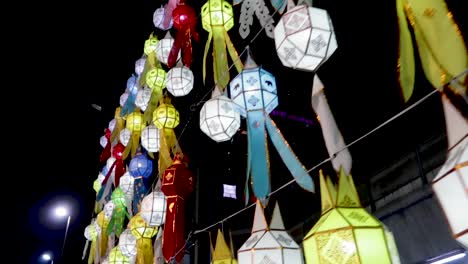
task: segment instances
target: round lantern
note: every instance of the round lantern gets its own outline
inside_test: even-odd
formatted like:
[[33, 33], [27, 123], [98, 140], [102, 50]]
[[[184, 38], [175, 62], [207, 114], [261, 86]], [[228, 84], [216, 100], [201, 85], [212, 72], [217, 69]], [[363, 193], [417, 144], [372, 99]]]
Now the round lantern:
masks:
[[108, 127], [111, 132], [113, 131], [116, 125], [117, 120], [115, 118], [110, 121], [109, 122]]
[[228, 97], [224, 96], [217, 96], [207, 101], [203, 106], [200, 112], [200, 129], [207, 135], [216, 142], [220, 142], [228, 140], [236, 133], [240, 126], [240, 115], [235, 109], [236, 106], [234, 104]]
[[142, 202], [141, 207], [141, 211], [140, 215], [146, 222], [150, 226], [159, 226], [165, 223], [166, 206], [166, 202], [167, 200], [165, 195], [159, 190], [155, 190], [145, 197]]
[[120, 106], [124, 106], [130, 94], [128, 91], [124, 92], [120, 97], [119, 102]]
[[190, 93], [193, 88], [194, 82], [194, 77], [193, 73], [189, 68], [185, 66], [175, 67], [170, 70], [167, 74], [166, 83], [166, 87], [169, 92], [175, 97], [184, 96]]
[[104, 175], [101, 173], [99, 173], [97, 178], [93, 183], [93, 188], [96, 192], [97, 194], [101, 188], [103, 180], [105, 179], [105, 175]]
[[155, 27], [164, 31], [169, 29], [172, 27], [173, 23], [172, 16], [171, 18], [168, 27], [164, 27], [164, 23], [163, 23], [166, 17], [166, 12], [165, 8], [161, 6], [160, 8], [156, 9], [156, 10], [153, 15], [153, 22]]
[[288, 6], [288, 10], [281, 18], [278, 22], [274, 30], [275, 42], [277, 54], [283, 65], [291, 68], [309, 71], [314, 71], [330, 57], [337, 48], [337, 43], [331, 20], [326, 10], [303, 5], [299, 5], [292, 8]]
[[172, 104], [162, 104], [154, 111], [153, 116], [153, 122], [159, 129], [166, 128], [176, 128], [180, 121], [179, 113]]
[[159, 41], [155, 35], [154, 37], [152, 33], [149, 38], [145, 41], [144, 48], [144, 52], [146, 55], [150, 55], [151, 53], [155, 52], [157, 46], [159, 42]]
[[147, 109], [149, 101], [150, 101], [152, 93], [152, 90], [145, 87], [145, 88], [138, 91], [136, 97], [135, 101], [135, 105], [141, 109], [143, 111], [145, 111]]
[[111, 264], [130, 264], [130, 261], [128, 257], [124, 255], [123, 254], [120, 250], [118, 246], [115, 246], [110, 252], [108, 258], [108, 263]]
[[143, 57], [139, 59], [135, 62], [135, 73], [138, 75], [142, 75], [140, 74], [144, 71], [144, 67], [146, 63], [146, 59], [147, 58]]
[[126, 86], [126, 91], [132, 94], [136, 94], [136, 93], [138, 89], [138, 78], [134, 75], [132, 75], [132, 76], [128, 78]]
[[118, 246], [123, 255], [127, 256], [128, 257], [135, 256], [137, 253], [137, 249], [136, 238], [132, 233], [130, 229], [125, 229], [121, 234], [119, 238], [119, 241]]
[[160, 132], [158, 128], [154, 125], [150, 125], [143, 129], [142, 133], [141, 134], [141, 145], [149, 152], [158, 152], [159, 150]]
[[[170, 52], [174, 43], [174, 40], [169, 32], [168, 32], [163, 39], [161, 39], [157, 45], [155, 50], [157, 58], [160, 62], [166, 65], [167, 65]], [[181, 59], [180, 58], [180, 51], [178, 54], [177, 60]]]
[[224, 26], [225, 31], [229, 31], [234, 25], [233, 13], [233, 9], [231, 5], [226, 1], [221, 1], [209, 1], [205, 3], [202, 7], [202, 26], [206, 31], [211, 32], [212, 30], [211, 28], [215, 26]]
[[144, 121], [143, 116], [138, 110], [127, 115], [126, 122], [126, 128], [127, 128], [132, 132], [140, 132], [146, 125]]
[[107, 144], [107, 140], [106, 136], [101, 136], [99, 142], [102, 147], [103, 147], [104, 149]]
[[125, 172], [125, 173], [120, 179], [120, 181], [119, 186], [124, 193], [126, 197], [131, 197], [133, 196], [134, 188], [134, 179], [130, 174], [129, 172]]
[[115, 208], [115, 205], [113, 201], [111, 200], [105, 204], [103, 211], [104, 211], [104, 217], [107, 219], [111, 219], [112, 216]]
[[152, 161], [143, 154], [139, 153], [133, 157], [130, 162], [129, 167], [130, 174], [134, 177], [139, 177], [148, 178], [151, 174], [153, 169], [153, 165]]
[[120, 144], [121, 142], [124, 146], [128, 146], [127, 145], [131, 137], [132, 133], [128, 128], [125, 128], [120, 131], [119, 138]]
[[150, 227], [141, 216], [141, 215], [138, 214], [136, 215], [130, 219], [128, 226], [130, 228], [131, 232], [136, 238], [137, 239], [145, 238], [149, 239], [156, 235], [158, 228], [156, 227]]
[[165, 87], [166, 79], [166, 73], [162, 68], [156, 67], [148, 71], [146, 75], [146, 82], [147, 86], [153, 90], [161, 90]]
[[96, 240], [101, 231], [100, 227], [96, 223], [92, 223], [86, 227], [84, 233], [85, 238], [90, 241]]

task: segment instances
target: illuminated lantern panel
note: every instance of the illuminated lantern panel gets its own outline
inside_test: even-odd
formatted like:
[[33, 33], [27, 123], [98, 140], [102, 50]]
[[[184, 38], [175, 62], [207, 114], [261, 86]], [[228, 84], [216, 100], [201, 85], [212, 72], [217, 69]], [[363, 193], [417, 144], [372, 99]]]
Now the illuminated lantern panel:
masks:
[[167, 74], [166, 85], [167, 90], [175, 97], [184, 96], [190, 93], [193, 88], [194, 82], [194, 76], [192, 71], [187, 67], [184, 66], [180, 67], [175, 67], [170, 70]]
[[118, 246], [115, 246], [110, 252], [108, 258], [108, 263], [111, 264], [130, 264], [130, 261], [128, 257], [124, 255], [123, 255]]
[[137, 75], [141, 75], [142, 71], [143, 72], [146, 61], [146, 59], [147, 58], [143, 57], [139, 59], [135, 62], [135, 72]]
[[230, 99], [225, 96], [217, 96], [207, 101], [203, 106], [200, 112], [200, 129], [208, 136], [212, 139], [217, 142], [222, 142], [231, 139], [233, 135], [237, 132], [240, 127], [240, 114], [235, 110], [236, 106]]
[[119, 238], [119, 241], [118, 246], [123, 255], [128, 257], [135, 256], [137, 253], [137, 245], [136, 238], [132, 233], [130, 229], [125, 229], [121, 234]]
[[307, 71], [314, 71], [330, 57], [337, 48], [337, 43], [331, 20], [326, 10], [305, 6], [307, 5], [298, 5], [284, 14], [278, 22], [274, 30], [275, 42], [277, 53], [283, 65], [291, 68], [295, 68]]
[[108, 141], [106, 137], [105, 136], [101, 136], [99, 141], [100, 145], [104, 148], [107, 144], [107, 140]]
[[150, 226], [146, 224], [145, 220], [138, 214], [131, 218], [128, 225], [130, 229], [132, 234], [137, 238], [135, 239], [140, 239], [144, 238], [149, 239], [156, 235], [158, 228], [156, 227], [150, 227]]
[[135, 105], [143, 111], [145, 111], [146, 110], [152, 94], [152, 90], [145, 87], [145, 88], [138, 91], [136, 97], [135, 101]]
[[87, 240], [92, 241], [96, 239], [100, 233], [101, 231], [100, 227], [96, 223], [92, 223], [85, 228], [84, 235]]
[[161, 90], [165, 87], [166, 79], [166, 73], [162, 68], [156, 67], [157, 68], [153, 68], [147, 72], [146, 77], [146, 82], [147, 86], [153, 90]]
[[117, 120], [115, 118], [110, 121], [109, 122], [108, 127], [111, 132], [114, 130]]
[[146, 222], [150, 226], [158, 226], [163, 225], [165, 221], [166, 209], [166, 202], [167, 200], [165, 195], [160, 191], [153, 191], [143, 199], [141, 206], [141, 210], [140, 215]]
[[120, 189], [124, 192], [125, 196], [130, 197], [132, 197], [134, 192], [134, 179], [130, 174], [129, 172], [124, 172], [126, 173], [122, 176], [121, 177], [119, 181], [119, 185]]
[[154, 111], [153, 116], [153, 121], [154, 125], [160, 129], [165, 128], [174, 128], [179, 124], [180, 120], [179, 113], [172, 104], [162, 104]]
[[97, 194], [101, 188], [103, 180], [105, 179], [105, 175], [102, 174], [104, 173], [99, 173], [97, 178], [93, 183], [93, 188], [96, 192]]
[[322, 173], [320, 173], [320, 190], [322, 198], [322, 215], [305, 237], [303, 242], [305, 259], [306, 263], [311, 264], [346, 263], [373, 264], [400, 263], [396, 247], [390, 232], [373, 216], [366, 211], [361, 205], [351, 176], [346, 175], [342, 168], [340, 172], [339, 181], [337, 191], [329, 178], [325, 179]]
[[223, 184], [223, 197], [231, 198], [235, 199], [237, 198], [236, 193], [236, 186], [234, 185]]
[[[169, 32], [168, 32], [164, 38], [160, 40], [155, 50], [157, 58], [160, 62], [166, 65], [167, 65], [170, 52], [174, 43], [174, 39], [172, 37]], [[179, 51], [177, 59], [177, 62], [180, 58], [180, 51]]]
[[231, 81], [229, 85], [230, 89], [230, 96], [232, 100], [236, 105], [241, 115], [246, 117], [246, 111], [265, 110], [268, 115], [274, 108], [278, 106], [277, 90], [276, 83], [274, 76], [260, 67], [255, 67], [253, 68], [246, 68]]
[[163, 30], [167, 30], [171, 28], [173, 24], [172, 16], [168, 27], [164, 27], [164, 25], [163, 21], [165, 20], [166, 14], [165, 8], [161, 6], [161, 7], [156, 9], [153, 15], [153, 23], [156, 28]]
[[275, 208], [278, 212], [273, 215], [272, 224], [269, 228], [266, 222], [262, 207], [259, 201], [257, 201], [256, 209], [254, 218], [254, 222], [251, 235], [238, 251], [238, 264], [261, 264], [265, 263], [286, 264], [303, 264], [303, 259], [301, 249], [299, 245], [295, 242], [285, 230], [279, 213], [279, 209]]
[[211, 0], [202, 6], [202, 23], [203, 27], [206, 31], [211, 32], [211, 27], [216, 26], [224, 26], [225, 30], [228, 31], [234, 26], [233, 11], [232, 7], [227, 1], [219, 0]]
[[127, 115], [126, 122], [126, 128], [133, 132], [140, 132], [146, 125], [144, 121], [143, 116], [139, 111], [135, 111], [137, 112], [133, 112]]
[[153, 169], [153, 165], [152, 161], [143, 154], [139, 153], [136, 155], [130, 160], [129, 169], [130, 174], [134, 177], [139, 177], [148, 178], [151, 174]]
[[158, 152], [159, 150], [160, 133], [158, 128], [154, 125], [150, 125], [143, 129], [142, 133], [141, 134], [141, 144], [147, 151], [152, 152]]
[[129, 128], [125, 128], [121, 130], [119, 136], [119, 142], [123, 144], [124, 146], [128, 146], [127, 145], [131, 137], [132, 133]]
[[464, 139], [457, 144], [449, 152], [446, 161], [435, 178], [432, 183], [432, 187], [447, 219], [453, 237], [466, 248], [468, 248], [468, 162], [468, 136], [465, 135]]
[[144, 53], [147, 55], [151, 55], [149, 54], [154, 53], [159, 42], [159, 41], [156, 36], [152, 36], [151, 34], [150, 38], [145, 41], [144, 48]]

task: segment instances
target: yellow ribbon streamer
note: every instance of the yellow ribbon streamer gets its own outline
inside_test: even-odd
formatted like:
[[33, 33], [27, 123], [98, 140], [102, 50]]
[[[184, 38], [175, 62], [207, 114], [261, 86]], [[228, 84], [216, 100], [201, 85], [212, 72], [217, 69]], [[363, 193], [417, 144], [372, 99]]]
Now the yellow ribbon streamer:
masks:
[[89, 254], [88, 260], [88, 264], [93, 264], [94, 262], [94, 256], [96, 252], [96, 239], [95, 239], [93, 240], [92, 240], [90, 249]]
[[152, 239], [150, 238], [139, 238], [141, 239], [137, 239], [137, 248], [136, 263], [139, 264], [152, 264], [153, 262], [153, 254]]

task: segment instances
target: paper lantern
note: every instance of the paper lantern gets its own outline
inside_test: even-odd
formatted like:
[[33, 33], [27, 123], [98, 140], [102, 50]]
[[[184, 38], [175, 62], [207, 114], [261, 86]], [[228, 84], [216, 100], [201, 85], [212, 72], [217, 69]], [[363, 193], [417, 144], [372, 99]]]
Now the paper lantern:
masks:
[[182, 59], [182, 63], [186, 66], [190, 68], [192, 61], [192, 38], [196, 41], [200, 40], [198, 34], [196, 30], [197, 18], [195, 11], [192, 7], [185, 3], [185, 0], [181, 0], [177, 6], [172, 12], [173, 22], [173, 26], [176, 30], [176, 35], [174, 43], [172, 47], [168, 58], [167, 65], [170, 69], [175, 66], [181, 54]]
[[128, 98], [130, 93], [127, 91], [125, 91], [120, 97], [119, 102], [120, 106], [124, 106]]
[[139, 59], [135, 62], [135, 72], [137, 75], [141, 75], [143, 73], [146, 61], [146, 59], [147, 58], [143, 57]]
[[262, 205], [257, 201], [252, 230], [252, 234], [249, 238], [238, 251], [238, 258], [239, 264], [275, 263], [278, 264], [299, 264], [303, 263], [301, 248], [290, 236], [285, 230], [280, 214], [278, 205], [276, 205], [274, 211], [270, 227], [268, 227], [263, 211]]
[[128, 226], [134, 236], [137, 240], [137, 263], [146, 264], [153, 264], [152, 238], [157, 234], [158, 228], [156, 227], [150, 227], [139, 214], [138, 214], [130, 219]]
[[[167, 32], [164, 38], [160, 40], [159, 41], [156, 47], [155, 53], [158, 60], [162, 63], [166, 65], [168, 64], [168, 58], [171, 51], [172, 47], [174, 44], [174, 40], [171, 35], [170, 32]], [[176, 60], [180, 60], [180, 52], [179, 52]]]
[[148, 178], [151, 176], [153, 169], [153, 165], [152, 160], [150, 160], [145, 154], [139, 153], [133, 157], [130, 162], [129, 167], [130, 174], [134, 177], [134, 189], [133, 208], [133, 212], [136, 213], [141, 210], [139, 210], [140, 204], [147, 192], [147, 190], [143, 180], [143, 178]]
[[163, 91], [161, 90], [165, 87], [166, 81], [166, 73], [163, 69], [159, 67], [155, 67], [148, 71], [146, 75], [146, 83], [152, 90]]
[[[248, 175], [252, 177], [253, 190], [256, 197], [259, 198], [265, 205], [267, 196], [270, 191], [270, 177], [268, 156], [267, 133], [281, 157], [286, 166], [301, 187], [308, 191], [314, 191], [314, 185], [311, 178], [305, 168], [299, 161], [275, 124], [268, 114], [278, 105], [277, 91], [275, 77], [261, 67], [257, 66], [249, 54], [247, 60], [244, 66], [244, 70], [230, 82], [230, 96], [232, 100], [236, 105], [240, 114], [247, 118], [248, 149], [249, 157]], [[245, 192], [246, 201], [248, 201], [248, 188]], [[249, 181], [249, 176], [245, 181]]]
[[157, 46], [159, 42], [156, 35], [155, 37], [152, 32], [150, 36], [145, 42], [144, 45], [144, 51], [145, 55], [150, 56], [150, 55], [155, 53]]
[[123, 255], [118, 246], [115, 246], [110, 252], [108, 258], [108, 263], [111, 264], [130, 264], [129, 258], [127, 256]]
[[170, 128], [170, 129], [174, 128], [179, 124], [180, 120], [179, 113], [172, 104], [161, 104], [155, 111], [153, 114], [153, 122], [159, 129], [166, 128]]
[[136, 106], [138, 107], [143, 111], [145, 111], [147, 108], [151, 98], [152, 92], [152, 90], [145, 87], [144, 89], [139, 90], [136, 96], [135, 103]]
[[189, 68], [185, 66], [175, 67], [169, 70], [167, 74], [166, 83], [166, 87], [169, 92], [175, 97], [184, 96], [190, 93], [193, 88], [194, 82], [194, 78], [193, 73]]
[[104, 135], [100, 137], [99, 141], [100, 145], [104, 148], [107, 144], [108, 141], [106, 137]]
[[164, 172], [161, 190], [167, 196], [167, 204], [165, 225], [163, 237], [164, 242], [162, 246], [163, 256], [167, 262], [172, 261], [173, 257], [179, 264], [184, 256], [185, 236], [185, 230], [184, 226], [185, 216], [185, 201], [189, 195], [193, 192], [193, 176], [190, 170], [182, 163], [179, 155], [177, 154], [171, 166], [167, 168]]
[[141, 216], [146, 222], [149, 226], [159, 226], [164, 224], [166, 216], [166, 202], [167, 200], [165, 195], [161, 192], [159, 188], [156, 188], [155, 190], [143, 198], [141, 205], [141, 209], [140, 214]]
[[205, 103], [200, 111], [200, 129], [208, 136], [216, 142], [221, 142], [229, 140], [237, 132], [240, 127], [240, 114], [235, 110], [236, 106], [227, 96], [217, 94], [219, 95], [213, 97]]
[[94, 258], [99, 259], [99, 253], [97, 245], [97, 241], [99, 237], [101, 231], [99, 225], [93, 221], [91, 224], [86, 227], [84, 231], [84, 235], [87, 240], [87, 244], [91, 240], [91, 244], [89, 252], [88, 260], [88, 264], [90, 264], [94, 263]]
[[158, 152], [159, 150], [160, 133], [158, 128], [154, 125], [150, 125], [143, 129], [142, 133], [141, 134], [141, 145], [149, 152]]
[[119, 142], [123, 144], [121, 145], [127, 146], [130, 140], [132, 135], [131, 131], [127, 128], [123, 128], [125, 129], [121, 130], [119, 137]]
[[303, 240], [303, 244], [306, 263], [312, 264], [333, 263], [377, 263], [381, 264], [390, 263], [400, 263], [392, 237], [388, 236], [389, 232], [385, 228], [379, 220], [367, 212], [361, 205], [352, 177], [348, 174], [347, 176], [342, 168], [339, 174], [339, 181], [337, 191], [329, 178], [326, 179], [320, 171], [320, 187], [322, 202], [322, 211], [321, 216], [317, 222], [307, 234]]
[[209, 0], [203, 5], [201, 10], [202, 16], [202, 23], [203, 27], [209, 34], [208, 38], [205, 45], [205, 50], [203, 60], [203, 80], [205, 80], [206, 72], [206, 59], [212, 39], [213, 41], [213, 74], [215, 83], [222, 89], [226, 88], [230, 80], [229, 68], [226, 53], [227, 55], [226, 48], [238, 72], [242, 72], [242, 63], [239, 58], [236, 50], [227, 32], [234, 26], [233, 11], [232, 7], [228, 2], [221, 0]]
[[110, 121], [109, 120], [108, 127], [111, 132], [114, 130], [114, 129], [116, 125], [117, 120], [114, 118]]
[[[165, 8], [161, 6], [161, 7], [156, 9], [153, 15], [153, 23], [156, 28], [163, 30], [167, 30], [171, 28], [173, 24], [172, 16], [170, 14], [166, 14], [166, 12]], [[170, 21], [167, 26], [163, 23], [166, 18], [167, 15], [169, 20]]]
[[125, 229], [122, 233], [119, 238], [119, 241], [118, 246], [123, 255], [128, 257], [135, 256], [136, 256], [137, 252], [137, 245], [136, 238], [132, 233], [130, 229]]
[[93, 183], [93, 188], [96, 192], [97, 193], [98, 193], [101, 187], [102, 183], [103, 179], [104, 181], [105, 176], [101, 173], [99, 173], [97, 178]]
[[468, 127], [468, 121], [450, 102], [448, 98], [444, 95], [442, 99], [444, 109], [446, 124], [449, 151], [445, 162], [432, 182], [432, 188], [446, 217], [452, 236], [463, 246], [468, 249], [468, 214], [466, 208], [468, 208]]
[[136, 154], [139, 144], [140, 136], [141, 132], [146, 125], [144, 121], [143, 116], [139, 109], [127, 115], [126, 122], [126, 127], [131, 133], [131, 138], [126, 146], [125, 150], [123, 154], [123, 159], [127, 159], [126, 158], [130, 152], [132, 157]]
[[212, 254], [212, 264], [237, 264], [237, 261], [233, 256], [230, 249], [225, 241], [223, 233], [218, 229], [215, 247]]
[[129, 172], [127, 172], [120, 178], [120, 182], [119, 186], [126, 196], [133, 196], [134, 177], [131, 176]]
[[326, 10], [302, 5], [294, 6], [291, 0], [288, 6], [288, 10], [281, 18], [278, 22], [274, 31], [276, 51], [283, 65], [291, 68], [309, 71], [314, 71], [326, 61], [333, 53], [337, 48], [337, 44], [331, 20]]

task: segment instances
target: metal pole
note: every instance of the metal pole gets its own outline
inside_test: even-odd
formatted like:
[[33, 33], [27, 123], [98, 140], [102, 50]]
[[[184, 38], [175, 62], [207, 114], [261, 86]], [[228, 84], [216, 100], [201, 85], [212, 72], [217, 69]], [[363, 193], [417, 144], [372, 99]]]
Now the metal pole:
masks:
[[71, 216], [69, 215], [67, 219], [67, 223], [65, 231], [64, 241], [63, 242], [61, 255], [61, 259], [63, 262], [63, 257], [64, 251], [67, 235], [70, 222], [70, 220]]

